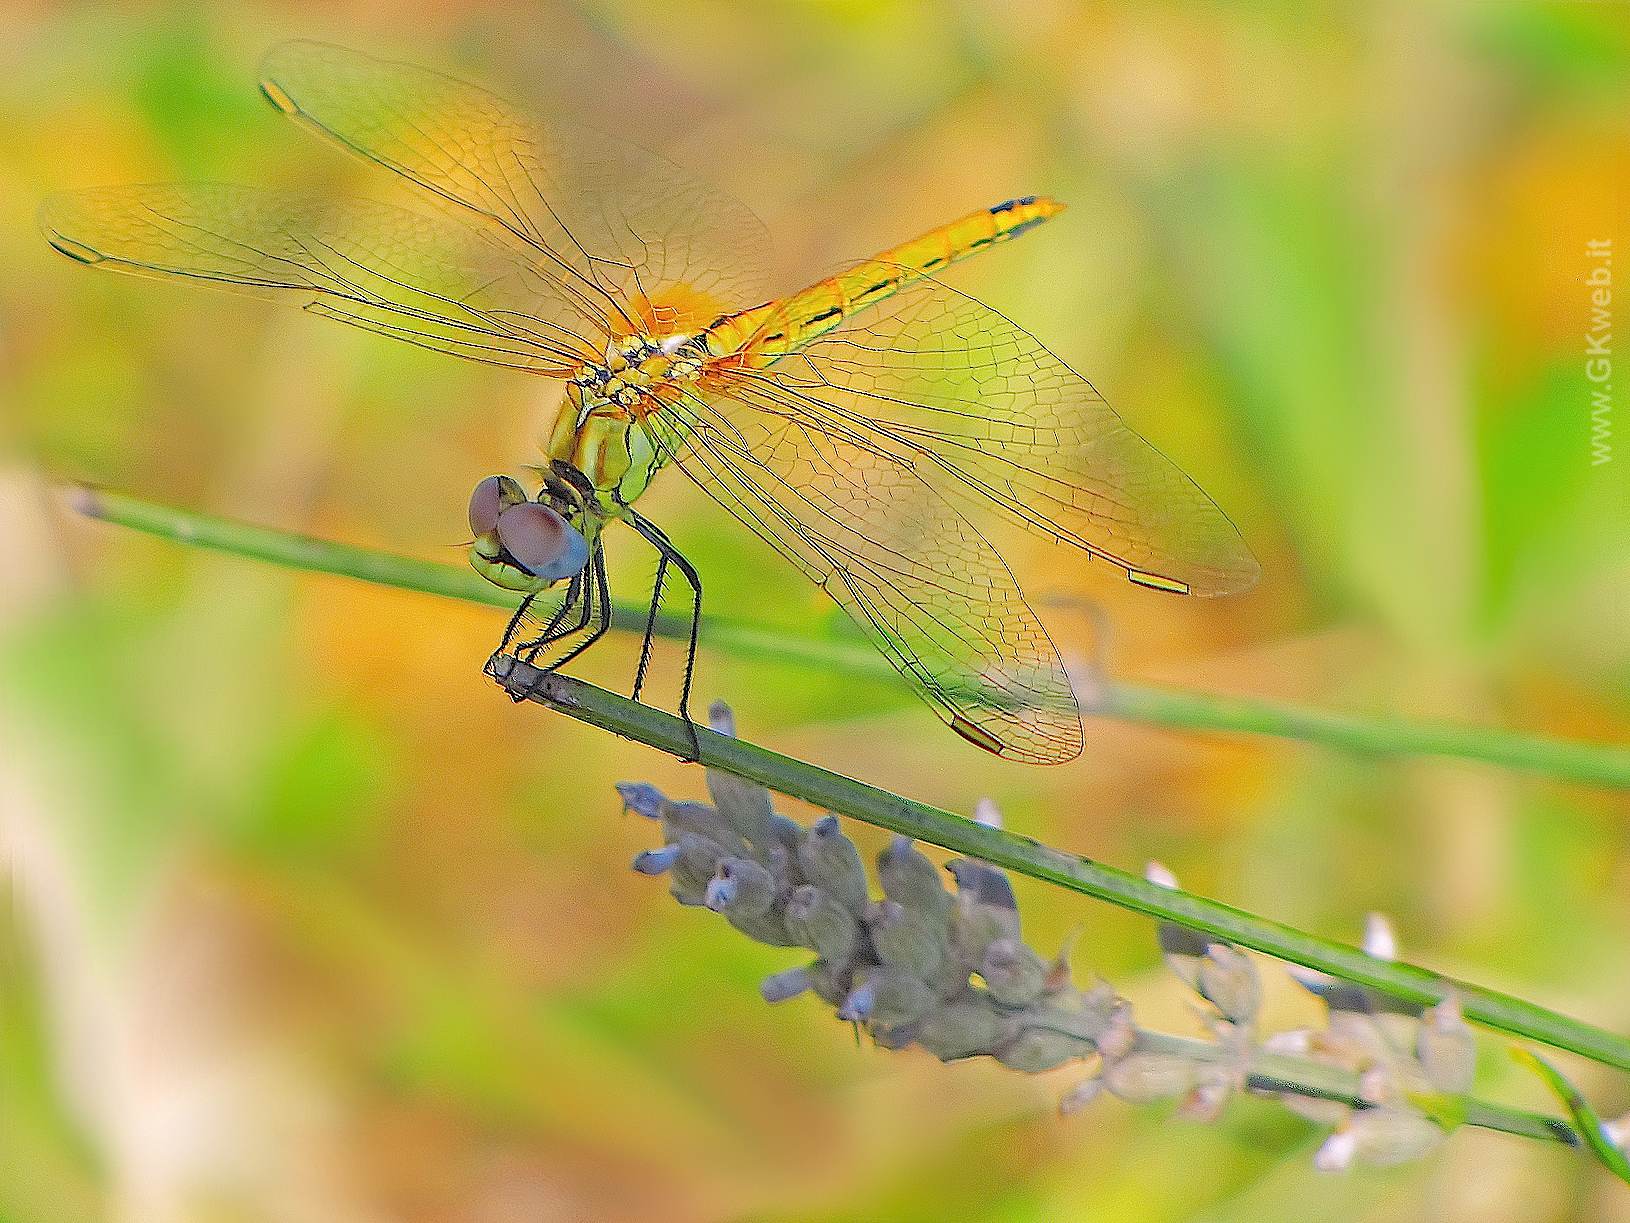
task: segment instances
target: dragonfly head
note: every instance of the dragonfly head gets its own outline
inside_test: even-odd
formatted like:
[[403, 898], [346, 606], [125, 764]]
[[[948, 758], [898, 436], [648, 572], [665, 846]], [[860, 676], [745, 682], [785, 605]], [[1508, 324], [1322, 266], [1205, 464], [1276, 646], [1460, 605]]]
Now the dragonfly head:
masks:
[[486, 579], [503, 588], [524, 593], [534, 593], [581, 572], [589, 560], [589, 547], [582, 533], [545, 500], [529, 501], [519, 483], [508, 477], [494, 476], [483, 479], [473, 491], [469, 505], [469, 521], [474, 537], [469, 556], [473, 568]]

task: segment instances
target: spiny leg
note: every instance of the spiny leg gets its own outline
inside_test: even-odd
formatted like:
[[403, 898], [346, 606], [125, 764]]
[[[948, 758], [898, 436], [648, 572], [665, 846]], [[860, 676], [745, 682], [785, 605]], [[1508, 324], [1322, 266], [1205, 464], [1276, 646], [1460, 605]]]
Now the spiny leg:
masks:
[[[580, 574], [572, 578], [562, 603], [554, 612], [538, 636], [511, 647], [514, 639], [538, 598], [535, 593], [526, 596], [511, 619], [498, 648], [488, 660], [489, 672], [496, 660], [508, 651], [518, 660], [530, 663], [535, 659], [538, 652], [552, 641], [573, 630], [562, 631], [560, 627], [581, 600], [582, 579]], [[511, 690], [512, 699], [518, 702], [535, 694], [530, 688]], [[582, 619], [587, 622], [585, 613]]]
[[[689, 713], [688, 706], [694, 675], [702, 606], [702, 590], [700, 576], [694, 567], [678, 550], [660, 528], [631, 509], [625, 509], [626, 520], [656, 549], [662, 559], [659, 575], [670, 562], [685, 578], [692, 591], [687, 649], [678, 712], [686, 727], [692, 749], [692, 760], [700, 758], [700, 744], [696, 726]], [[652, 613], [648, 623], [648, 637], [654, 629], [656, 605], [653, 601]]]
[[[511, 617], [504, 632], [499, 645], [488, 659], [486, 670], [492, 674], [494, 665], [499, 658], [504, 656], [528, 615], [537, 597], [535, 593], [524, 597]], [[529, 690], [512, 690], [510, 692], [511, 699], [518, 703], [530, 696]]]
[[[593, 585], [585, 599], [585, 605], [593, 604], [593, 618], [596, 622], [585, 638], [546, 666], [543, 670], [553, 672], [579, 655], [601, 638], [610, 629], [612, 620], [612, 609], [602, 547], [597, 544], [590, 565]], [[586, 613], [582, 624], [572, 631], [583, 631], [591, 617]], [[560, 640], [572, 634], [561, 634]]]
[[651, 599], [642, 637], [641, 647], [631, 696], [635, 701], [639, 700], [648, 669], [654, 642], [655, 628], [660, 612], [660, 605], [665, 586], [667, 569], [670, 562], [666, 555], [659, 554], [658, 565], [654, 579]]
[[536, 594], [529, 594], [524, 597], [511, 617], [504, 632], [499, 645], [494, 653], [494, 657], [501, 655], [507, 650], [518, 629], [524, 621], [530, 609], [536, 598]]
[[[592, 588], [587, 577], [582, 572], [570, 578], [567, 592], [560, 606], [536, 637], [518, 645], [515, 650], [516, 656], [529, 663], [533, 662], [541, 651], [557, 641], [587, 627], [592, 614]], [[562, 627], [575, 610], [578, 622], [568, 627]]]

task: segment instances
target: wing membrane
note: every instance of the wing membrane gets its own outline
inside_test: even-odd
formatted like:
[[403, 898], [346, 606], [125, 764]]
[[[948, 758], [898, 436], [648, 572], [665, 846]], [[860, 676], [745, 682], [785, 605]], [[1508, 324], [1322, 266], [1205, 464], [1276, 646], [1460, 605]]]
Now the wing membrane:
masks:
[[426, 69], [377, 59], [328, 44], [300, 41], [274, 47], [262, 63], [262, 88], [280, 109], [351, 150], [406, 177], [433, 197], [456, 206], [465, 220], [489, 229], [578, 299], [606, 335], [625, 334], [636, 325], [662, 331], [702, 327], [724, 311], [761, 301], [769, 244], [762, 224], [744, 205], [699, 183], [662, 158], [611, 137], [557, 122], [535, 123], [489, 92]]
[[83, 262], [161, 277], [211, 282], [298, 304], [312, 312], [426, 347], [491, 364], [544, 373], [563, 374], [596, 350], [583, 335], [586, 320], [557, 295], [555, 283], [485, 236], [455, 222], [372, 203], [336, 203], [232, 185], [118, 187], [51, 197], [42, 210], [41, 223], [54, 247]]
[[1076, 704], [1056, 650], [997, 552], [944, 497], [854, 432], [819, 427], [742, 380], [656, 406], [650, 417], [680, 468], [835, 599], [954, 730], [1003, 757], [1038, 763], [1061, 762], [1080, 753], [1083, 736]]
[[1096, 390], [1024, 330], [984, 304], [933, 280], [919, 280], [892, 299], [767, 370], [752, 374], [762, 399], [824, 431], [848, 433], [914, 467], [920, 477], [952, 498], [992, 503], [1034, 531], [1062, 540], [1118, 565], [1141, 583], [1201, 595], [1231, 594], [1254, 585], [1260, 570], [1230, 520], [1188, 476], [1124, 424]]

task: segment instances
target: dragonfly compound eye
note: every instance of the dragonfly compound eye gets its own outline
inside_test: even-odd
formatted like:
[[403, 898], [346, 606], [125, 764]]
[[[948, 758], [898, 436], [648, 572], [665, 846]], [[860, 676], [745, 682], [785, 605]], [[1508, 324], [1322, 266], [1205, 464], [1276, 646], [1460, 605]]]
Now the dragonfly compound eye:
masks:
[[471, 496], [468, 509], [469, 523], [474, 534], [479, 537], [486, 535], [495, 530], [499, 517], [507, 508], [524, 503], [526, 499], [525, 493], [517, 482], [510, 477], [498, 476], [489, 476], [478, 483]]
[[537, 503], [523, 503], [505, 508], [497, 517], [496, 533], [504, 549], [519, 566], [535, 576], [550, 581], [562, 579], [579, 573], [589, 561], [589, 550], [584, 536], [560, 515], [548, 507]]

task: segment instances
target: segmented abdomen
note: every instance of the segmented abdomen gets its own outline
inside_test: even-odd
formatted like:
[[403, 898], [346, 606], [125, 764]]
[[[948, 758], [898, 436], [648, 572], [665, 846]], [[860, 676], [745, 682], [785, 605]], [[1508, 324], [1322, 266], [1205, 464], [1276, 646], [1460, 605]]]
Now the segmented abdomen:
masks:
[[891, 296], [903, 286], [1002, 241], [1011, 239], [1064, 210], [1062, 204], [1049, 198], [1028, 196], [976, 211], [876, 255], [798, 293], [723, 319], [708, 330], [709, 349], [718, 357], [738, 352], [747, 364], [763, 367], [841, 325], [849, 316]]

